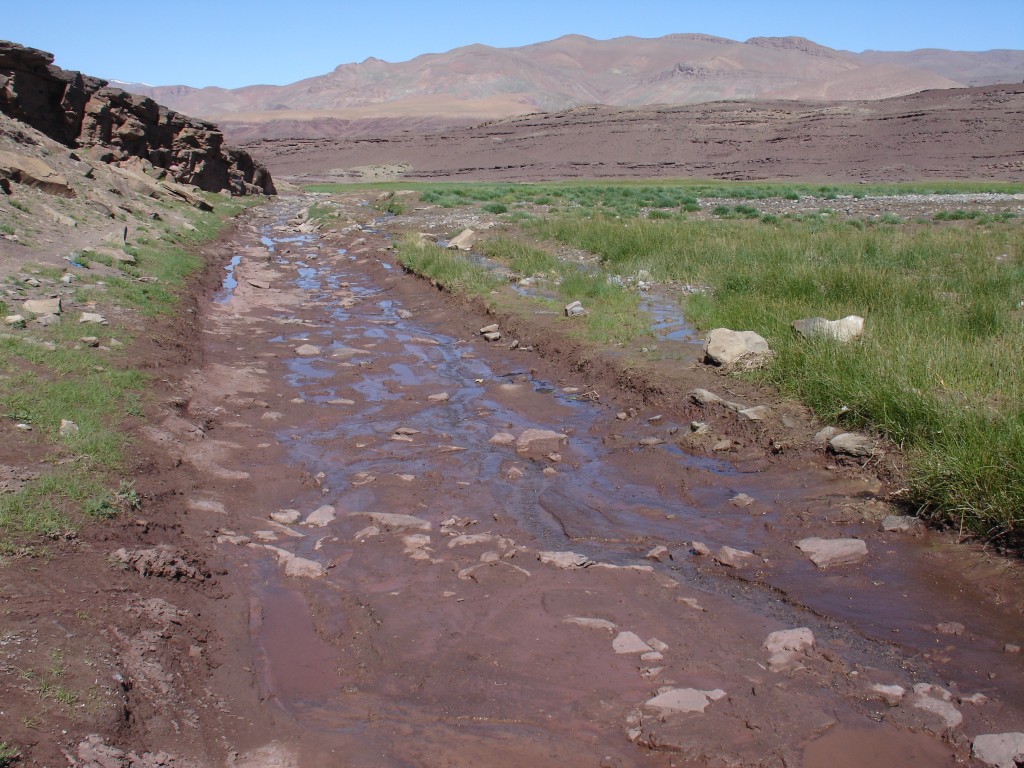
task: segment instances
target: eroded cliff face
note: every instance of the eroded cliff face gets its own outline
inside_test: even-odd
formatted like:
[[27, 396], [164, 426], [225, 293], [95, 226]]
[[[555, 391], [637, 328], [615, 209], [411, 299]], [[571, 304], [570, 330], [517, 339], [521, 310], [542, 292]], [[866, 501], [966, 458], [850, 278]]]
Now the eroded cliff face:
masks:
[[29, 125], [68, 147], [85, 149], [106, 162], [117, 163], [138, 157], [165, 171], [177, 182], [194, 185], [206, 191], [228, 190], [236, 195], [277, 193], [267, 168], [255, 163], [246, 151], [223, 147], [223, 135], [214, 124], [178, 113], [161, 106], [151, 99], [108, 87], [106, 81], [53, 66], [53, 54], [0, 40], [0, 112]]

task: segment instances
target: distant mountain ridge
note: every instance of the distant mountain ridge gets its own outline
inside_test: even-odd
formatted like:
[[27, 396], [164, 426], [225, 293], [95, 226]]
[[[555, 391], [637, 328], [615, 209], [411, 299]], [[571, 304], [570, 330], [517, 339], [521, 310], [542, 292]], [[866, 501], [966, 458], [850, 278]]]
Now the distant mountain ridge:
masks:
[[598, 41], [577, 34], [517, 48], [497, 48], [476, 44], [441, 53], [425, 54], [405, 62], [391, 63], [374, 58], [339, 66], [331, 72], [283, 86], [253, 85], [235, 89], [127, 84], [121, 86], [186, 113], [217, 120], [233, 137], [325, 135], [324, 131], [358, 132], [364, 121], [388, 118], [397, 131], [407, 121], [439, 125], [566, 109], [591, 103], [630, 108], [657, 104], [682, 105], [725, 100], [774, 99], [815, 100], [856, 100], [890, 98], [926, 90], [1021, 81], [1024, 77], [1024, 51], [967, 52], [935, 50], [855, 53], [831, 49], [800, 37], [756, 37], [743, 42], [701, 34], [674, 34], [652, 39], [626, 37]]

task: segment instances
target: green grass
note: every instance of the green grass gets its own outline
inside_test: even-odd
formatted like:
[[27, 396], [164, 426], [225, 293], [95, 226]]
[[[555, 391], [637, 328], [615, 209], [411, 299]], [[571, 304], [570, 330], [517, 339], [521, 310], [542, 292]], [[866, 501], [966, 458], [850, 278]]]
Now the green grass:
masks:
[[387, 213], [395, 215], [401, 215], [405, 212], [406, 208], [405, 202], [392, 191], [374, 200], [371, 204], [373, 209], [383, 213]]
[[431, 244], [424, 244], [411, 237], [400, 242], [396, 251], [397, 259], [405, 268], [417, 274], [434, 280], [449, 291], [459, 294], [484, 296], [504, 284], [503, 280], [490, 273], [486, 268], [472, 261], [465, 255], [460, 252], [441, 248]]
[[19, 758], [21, 753], [19, 749], [5, 741], [0, 741], [0, 768], [11, 768]]
[[[27, 541], [74, 530], [86, 520], [107, 518], [138, 505], [138, 497], [127, 478], [131, 447], [123, 427], [126, 418], [141, 415], [149, 376], [131, 366], [131, 361], [119, 350], [104, 351], [81, 346], [81, 336], [117, 337], [122, 343], [129, 343], [139, 320], [128, 319], [125, 326], [82, 326], [69, 316], [60, 324], [44, 328], [31, 328], [11, 338], [0, 339], [0, 416], [32, 426], [23, 439], [35, 443], [44, 456], [41, 475], [16, 492], [0, 494], [0, 552], [22, 552]], [[209, 195], [216, 211], [204, 213], [184, 208], [195, 230], [177, 232], [164, 226], [128, 248], [139, 260], [134, 272], [151, 280], [143, 283], [130, 276], [105, 278], [103, 287], [85, 271], [76, 271], [76, 301], [94, 300], [100, 313], [150, 316], [175, 310], [188, 275], [202, 266], [193, 246], [218, 234], [226, 219], [253, 201]], [[78, 434], [62, 438], [58, 433], [62, 418], [76, 423]], [[52, 281], [60, 278], [61, 271], [29, 270]], [[37, 343], [41, 340], [56, 345], [52, 351]]]
[[389, 184], [318, 184], [305, 187], [309, 191], [336, 193], [362, 190], [411, 190], [419, 192], [422, 201], [448, 208], [467, 205], [502, 206], [521, 204], [599, 211], [622, 218], [634, 217], [643, 210], [656, 209], [690, 212], [700, 210], [699, 200], [705, 198], [744, 200], [779, 198], [797, 200], [803, 197], [832, 200], [842, 197], [888, 196], [907, 194], [942, 194], [983, 192], [1024, 193], [1024, 184], [1006, 182], [936, 181], [884, 184], [825, 184], [778, 182], [739, 182], [693, 179], [668, 179], [655, 181], [571, 181], [531, 184], [394, 182]]
[[[911, 501], [922, 514], [983, 536], [1021, 543], [1024, 536], [1024, 326], [1018, 306], [1024, 296], [1024, 234], [1019, 226], [996, 223], [986, 226], [874, 224], [860, 227], [826, 221], [614, 221], [604, 217], [571, 217], [536, 223], [536, 233], [596, 253], [609, 270], [625, 274], [646, 267], [656, 278], [710, 286], [711, 294], [690, 297], [686, 315], [702, 329], [720, 326], [755, 330], [767, 338], [778, 355], [760, 377], [808, 403], [825, 419], [849, 428], [875, 430], [907, 450]], [[799, 340], [788, 326], [793, 319], [817, 315], [834, 318], [857, 313], [867, 318], [866, 338], [851, 345]]]

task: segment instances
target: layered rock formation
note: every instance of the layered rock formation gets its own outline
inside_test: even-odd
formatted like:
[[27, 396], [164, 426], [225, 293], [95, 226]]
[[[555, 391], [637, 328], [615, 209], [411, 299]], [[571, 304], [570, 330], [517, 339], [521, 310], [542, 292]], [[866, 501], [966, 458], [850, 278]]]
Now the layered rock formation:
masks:
[[139, 158], [166, 172], [175, 182], [197, 186], [206, 191], [228, 190], [235, 195], [276, 193], [270, 173], [242, 150], [223, 147], [223, 135], [216, 125], [169, 110], [149, 98], [108, 87], [106, 81], [54, 66], [52, 54], [0, 40], [0, 112], [34, 128], [67, 147], [85, 149], [98, 158], [113, 164]]

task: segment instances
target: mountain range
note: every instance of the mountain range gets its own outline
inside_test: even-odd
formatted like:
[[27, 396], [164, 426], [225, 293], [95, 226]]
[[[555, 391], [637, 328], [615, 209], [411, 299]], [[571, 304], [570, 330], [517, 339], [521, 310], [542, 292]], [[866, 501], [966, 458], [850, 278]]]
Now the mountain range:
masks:
[[233, 140], [263, 137], [347, 135], [431, 129], [529, 113], [558, 111], [592, 103], [627, 108], [658, 104], [682, 105], [724, 100], [776, 99], [841, 101], [882, 99], [921, 91], [1021, 81], [1024, 77], [1024, 50], [969, 52], [932, 49], [903, 52], [868, 51], [857, 53], [832, 49], [798, 37], [756, 37], [743, 42], [701, 34], [676, 34], [650, 39], [631, 37], [600, 40], [574, 35], [513, 49], [472, 45], [396, 63], [371, 58], [359, 63], [343, 64], [329, 73], [282, 86], [254, 85], [233, 89], [213, 87], [118, 85], [185, 113], [215, 120]]

